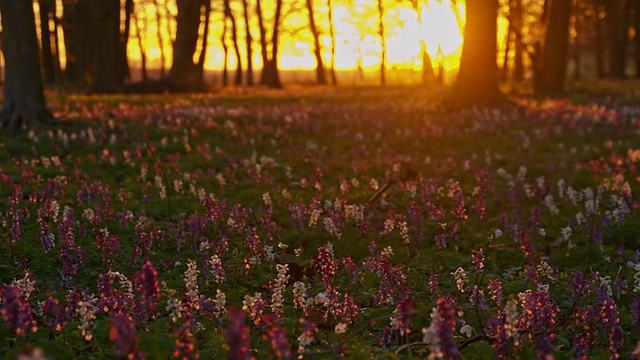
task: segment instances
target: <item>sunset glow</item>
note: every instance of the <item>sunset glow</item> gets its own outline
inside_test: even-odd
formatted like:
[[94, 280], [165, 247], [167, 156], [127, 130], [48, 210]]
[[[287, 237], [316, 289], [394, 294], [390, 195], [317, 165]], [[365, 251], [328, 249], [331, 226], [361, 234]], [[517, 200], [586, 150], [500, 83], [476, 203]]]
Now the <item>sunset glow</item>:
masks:
[[[416, 10], [405, 3], [390, 3], [385, 9], [385, 31], [387, 52], [386, 66], [419, 70], [422, 66], [421, 41], [425, 42], [435, 68], [441, 60], [446, 70], [458, 68], [462, 39], [462, 34], [456, 14], [450, 2], [433, 0], [421, 6], [422, 25]], [[377, 33], [377, 12], [373, 2], [355, 0], [349, 8], [340, 4], [335, 6], [333, 13], [336, 36], [336, 50], [335, 69], [340, 70], [354, 70], [361, 66], [364, 71], [378, 71], [380, 64], [381, 41]], [[287, 70], [313, 69], [315, 65], [311, 35], [307, 29], [308, 18], [305, 11], [289, 14], [284, 20], [280, 43], [279, 68]], [[147, 67], [160, 68], [160, 45], [157, 40], [153, 6], [147, 5], [145, 9], [136, 11], [142, 37], [146, 47]], [[205, 68], [211, 70], [222, 70], [224, 55], [220, 37], [223, 28], [221, 15], [213, 12], [210, 24], [210, 35]], [[322, 54], [325, 65], [331, 63], [331, 42], [326, 17], [328, 10], [324, 4], [317, 3], [316, 16], [321, 32]], [[243, 64], [246, 68], [246, 51], [243, 19], [237, 15], [239, 44]], [[262, 68], [258, 37], [257, 24], [251, 24], [253, 28], [254, 48], [254, 68]], [[141, 54], [137, 41], [130, 41], [128, 46], [131, 65], [139, 65]], [[228, 65], [230, 69], [236, 69], [237, 62], [231, 43], [229, 43]], [[171, 65], [171, 50], [167, 35], [165, 39], [165, 66]], [[170, 27], [163, 23], [159, 25], [165, 34]], [[457, 11], [464, 16], [464, 7]], [[135, 27], [131, 36], [137, 36]], [[235, 9], [237, 14], [241, 14], [241, 9]]]

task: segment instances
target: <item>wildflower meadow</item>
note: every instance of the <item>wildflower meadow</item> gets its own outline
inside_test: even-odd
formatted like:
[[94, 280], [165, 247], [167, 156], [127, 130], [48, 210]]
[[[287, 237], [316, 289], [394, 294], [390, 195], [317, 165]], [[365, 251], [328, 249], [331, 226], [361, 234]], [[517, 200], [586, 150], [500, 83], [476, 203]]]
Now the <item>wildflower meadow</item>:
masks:
[[440, 107], [437, 95], [415, 87], [365, 88], [231, 92], [204, 95], [80, 96], [50, 95], [49, 106], [62, 123], [53, 127], [39, 127], [21, 135], [0, 134], [0, 354], [7, 359], [213, 359], [316, 358], [393, 359], [588, 359], [640, 358], [640, 219], [638, 215], [640, 144], [640, 102], [636, 93], [556, 99], [513, 98], [499, 107], [446, 111]]

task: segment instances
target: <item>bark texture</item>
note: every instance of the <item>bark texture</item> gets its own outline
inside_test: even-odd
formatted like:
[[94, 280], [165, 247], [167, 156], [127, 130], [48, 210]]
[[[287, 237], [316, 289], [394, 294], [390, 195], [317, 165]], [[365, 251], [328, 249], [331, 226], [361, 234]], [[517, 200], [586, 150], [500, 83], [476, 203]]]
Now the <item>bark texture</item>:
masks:
[[4, 103], [0, 118], [0, 125], [3, 129], [11, 131], [20, 131], [38, 123], [52, 123], [56, 121], [46, 106], [43, 90], [38, 45], [32, 0], [0, 0], [0, 11], [2, 19], [2, 49], [5, 59], [6, 73], [4, 91]]

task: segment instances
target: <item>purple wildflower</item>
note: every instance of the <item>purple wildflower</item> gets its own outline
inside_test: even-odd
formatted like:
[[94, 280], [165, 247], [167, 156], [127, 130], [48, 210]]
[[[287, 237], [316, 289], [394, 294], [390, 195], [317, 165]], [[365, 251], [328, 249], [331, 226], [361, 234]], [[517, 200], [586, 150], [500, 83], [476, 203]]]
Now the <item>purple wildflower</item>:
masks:
[[240, 309], [232, 307], [228, 309], [229, 317], [229, 328], [224, 331], [224, 335], [229, 348], [228, 359], [255, 359], [255, 357], [251, 354], [249, 332], [249, 328], [245, 323], [246, 313]]
[[485, 295], [483, 290], [479, 289], [478, 285], [474, 285], [470, 298], [470, 302], [475, 305], [479, 309], [483, 311], [487, 311], [489, 310], [486, 304]]
[[24, 335], [26, 331], [36, 332], [37, 330], [36, 322], [34, 318], [34, 311], [31, 307], [28, 302], [16, 287], [12, 286], [8, 286], [0, 289], [0, 298], [2, 305], [0, 312], [4, 320], [15, 333], [19, 336]]
[[265, 323], [269, 326], [266, 332], [271, 347], [275, 354], [277, 358], [291, 359], [292, 358], [287, 337], [286, 331], [283, 327], [279, 326], [279, 322], [276, 315], [271, 314], [263, 316]]
[[109, 336], [112, 341], [114, 341], [114, 350], [117, 355], [122, 356], [127, 356], [128, 359], [140, 358], [144, 358], [143, 354], [138, 353], [138, 346], [139, 340], [136, 334], [136, 330], [132, 319], [128, 316], [122, 313], [117, 313], [111, 316], [110, 321], [111, 328], [109, 332]]
[[503, 292], [502, 284], [501, 283], [499, 279], [496, 279], [489, 281], [488, 287], [491, 300], [495, 301], [498, 307], [502, 307], [504, 303]]
[[351, 257], [346, 257], [342, 259], [343, 261], [343, 265], [344, 267], [348, 272], [352, 281], [353, 282], [357, 281], [359, 273], [359, 269], [358, 267]]
[[175, 332], [177, 338], [175, 341], [175, 350], [172, 357], [183, 359], [181, 360], [196, 360], [200, 358], [200, 354], [195, 351], [194, 341], [193, 336], [191, 332], [192, 320], [188, 320], [185, 325], [179, 328]]
[[476, 269], [475, 268], [476, 275], [478, 275], [484, 267], [485, 256], [484, 255], [483, 249], [477, 250], [479, 251], [473, 250], [472, 253], [472, 263], [475, 265]]
[[435, 303], [440, 296], [440, 291], [439, 276], [437, 272], [433, 271], [430, 272], [430, 273], [428, 286], [431, 300]]
[[142, 307], [141, 313], [145, 314], [148, 316], [154, 317], [156, 312], [158, 302], [160, 295], [160, 291], [157, 272], [154, 268], [150, 261], [147, 261], [139, 272], [134, 274], [133, 278], [136, 288], [141, 295], [142, 298], [140, 304]]
[[454, 338], [456, 322], [455, 315], [455, 311], [453, 299], [449, 297], [439, 298], [436, 303], [438, 316], [439, 316], [435, 328], [440, 347], [440, 350], [444, 359], [453, 359], [459, 355], [457, 344]]

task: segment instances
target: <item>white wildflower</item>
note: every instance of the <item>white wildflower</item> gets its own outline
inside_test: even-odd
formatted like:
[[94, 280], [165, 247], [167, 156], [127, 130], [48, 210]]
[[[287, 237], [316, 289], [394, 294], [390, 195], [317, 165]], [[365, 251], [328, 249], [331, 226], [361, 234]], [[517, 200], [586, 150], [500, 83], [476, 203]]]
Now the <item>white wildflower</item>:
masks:
[[581, 194], [570, 186], [566, 189], [567, 198], [568, 197], [571, 203], [575, 206], [580, 202], [582, 198]]
[[157, 190], [158, 188], [160, 198], [162, 199], [166, 199], [166, 189], [162, 179], [160, 175], [156, 175], [154, 178], [155, 183]]
[[312, 228], [316, 226], [318, 222], [320, 216], [322, 212], [322, 210], [320, 209], [314, 209], [313, 211], [312, 209], [310, 216], [309, 224], [308, 226]]
[[527, 168], [523, 166], [521, 166], [518, 171], [518, 173], [516, 177], [516, 181], [521, 182], [526, 178], [527, 170]]
[[184, 279], [186, 290], [187, 288], [186, 294], [188, 298], [189, 298], [191, 302], [196, 303], [199, 296], [198, 285], [197, 280], [198, 282], [198, 275], [200, 271], [197, 268], [197, 263], [193, 260], [189, 259], [187, 265], [187, 269], [184, 274]]
[[265, 205], [270, 206], [272, 205], [272, 201], [269, 192], [267, 192], [262, 195], [263, 203], [264, 201]]
[[386, 219], [384, 223], [384, 229], [383, 234], [388, 234], [392, 232], [395, 228], [395, 224], [394, 220], [390, 219]]
[[463, 293], [468, 290], [467, 287], [468, 280], [467, 275], [462, 267], [458, 267], [455, 272], [451, 273], [454, 277], [456, 281], [456, 285], [458, 290]]
[[399, 225], [399, 227], [402, 239], [405, 244], [409, 244], [410, 242], [409, 229], [406, 221], [402, 221]]
[[310, 305], [307, 297], [307, 293], [308, 289], [305, 283], [300, 281], [296, 281], [293, 286], [293, 293], [294, 309], [301, 309], [306, 315], [309, 305]]
[[16, 288], [19, 294], [26, 299], [28, 299], [33, 291], [36, 289], [35, 284], [35, 280], [33, 280], [31, 275], [27, 270], [24, 277], [20, 279], [13, 279], [9, 286]]
[[290, 277], [287, 273], [288, 273], [288, 264], [277, 264], [276, 267], [278, 273], [276, 278], [273, 282], [272, 288], [271, 307], [271, 311], [274, 313], [280, 313], [284, 311], [283, 304], [283, 298], [284, 290], [288, 281]]
[[334, 223], [332, 219], [328, 217], [327, 217], [323, 219], [323, 223], [326, 231], [331, 234], [337, 236], [335, 237], [341, 238], [341, 231], [338, 230]]
[[554, 280], [556, 279], [555, 274], [553, 269], [546, 261], [542, 260], [541, 261], [537, 268], [538, 268], [539, 273], [540, 272], [548, 278]]
[[169, 316], [171, 317], [172, 321], [172, 322], [176, 322], [178, 318], [182, 317], [182, 301], [178, 299], [173, 298], [171, 298], [167, 300], [167, 305], [165, 309], [169, 312]]
[[265, 245], [264, 247], [265, 255], [264, 255], [266, 260], [269, 262], [273, 262], [275, 259], [276, 255], [274, 251], [274, 247], [270, 245]]
[[217, 317], [223, 315], [227, 313], [226, 304], [226, 296], [221, 290], [217, 289], [216, 292], [215, 305], [218, 311]]
[[134, 296], [133, 291], [133, 285], [129, 279], [124, 275], [122, 273], [118, 272], [109, 271], [107, 274], [110, 278], [114, 280], [117, 279], [124, 292], [127, 294], [127, 297], [133, 299]]
[[603, 277], [599, 277], [600, 282], [600, 286], [604, 286], [609, 297], [611, 297], [613, 293], [612, 291], [611, 282], [611, 278], [610, 276], [607, 276]]
[[93, 322], [96, 318], [95, 313], [96, 315], [97, 309], [96, 304], [97, 300], [93, 294], [89, 294], [84, 296], [83, 300], [79, 301], [75, 312], [78, 317], [80, 321], [80, 325], [78, 325], [78, 329], [81, 330], [81, 334], [87, 341], [91, 340], [93, 336], [92, 331], [94, 326]]
[[556, 215], [559, 214], [559, 210], [556, 205], [553, 196], [550, 194], [549, 194], [544, 198], [544, 202], [547, 207], [550, 211], [552, 215]]
[[369, 184], [372, 190], [377, 191], [379, 189], [379, 185], [378, 181], [374, 178], [371, 178]]
[[471, 338], [473, 334], [473, 329], [470, 325], [466, 324], [460, 328], [460, 333], [465, 335], [467, 338]]
[[564, 180], [565, 179], [559, 179], [557, 183], [558, 191], [558, 195], [560, 199], [561, 199], [565, 198], [566, 188], [566, 184]]

